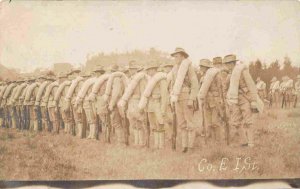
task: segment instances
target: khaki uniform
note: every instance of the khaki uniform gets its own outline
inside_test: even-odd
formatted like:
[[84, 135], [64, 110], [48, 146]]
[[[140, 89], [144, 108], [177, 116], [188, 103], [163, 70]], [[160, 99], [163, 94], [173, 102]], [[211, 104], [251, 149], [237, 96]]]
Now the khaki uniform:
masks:
[[13, 83], [9, 84], [4, 93], [2, 98], [1, 105], [4, 109], [4, 123], [6, 127], [12, 127], [12, 108], [10, 104], [10, 98], [12, 94], [15, 87], [16, 87], [16, 83]]
[[8, 105], [10, 113], [11, 119], [11, 126], [13, 129], [17, 128], [18, 117], [15, 104], [14, 97], [15, 96], [17, 91], [20, 86], [21, 85], [17, 84], [12, 91], [12, 92], [9, 98], [8, 102], [7, 106]]
[[134, 136], [134, 145], [136, 145], [143, 146], [145, 143], [144, 138], [144, 134], [146, 130], [145, 125], [145, 113], [143, 112], [139, 112], [138, 109], [138, 105], [141, 97], [145, 89], [146, 83], [147, 82], [145, 78], [144, 78], [140, 80], [139, 83], [134, 90], [132, 94], [132, 95], [128, 101], [127, 117], [129, 121], [130, 126], [133, 131]]
[[21, 98], [27, 86], [27, 83], [23, 83], [21, 84], [20, 85], [18, 91], [18, 95], [17, 93], [14, 97], [14, 103], [16, 108], [17, 118], [17, 128], [19, 129], [23, 129], [24, 120], [25, 118], [24, 119], [23, 108], [23, 100], [21, 100]]
[[203, 105], [205, 125], [207, 128], [207, 133], [208, 137], [210, 137], [215, 141], [220, 142], [222, 136], [221, 135], [223, 127], [222, 118], [225, 114], [223, 106], [222, 95], [223, 94], [222, 87], [222, 78], [219, 72], [215, 77], [210, 86], [207, 94], [205, 99], [202, 101], [204, 101]]
[[48, 99], [47, 107], [48, 109], [50, 121], [53, 127], [52, 133], [59, 133], [59, 117], [57, 113], [57, 105], [55, 100], [54, 99], [56, 93], [59, 85], [58, 86], [58, 82], [57, 84], [55, 84], [51, 91], [49, 96]]
[[256, 85], [259, 97], [262, 99], [265, 99], [266, 97], [266, 83], [264, 81], [260, 80]]
[[146, 111], [147, 112], [151, 130], [153, 132], [154, 138], [154, 148], [163, 148], [164, 144], [164, 134], [165, 130], [164, 125], [168, 102], [168, 88], [167, 81], [164, 79], [157, 83], [152, 92], [148, 100]]
[[124, 92], [125, 88], [125, 87], [123, 84], [123, 82], [120, 77], [115, 77], [112, 84], [112, 89], [111, 94], [108, 105], [112, 108], [110, 113], [111, 119], [111, 125], [115, 130], [116, 135], [118, 144], [119, 143], [124, 143], [124, 129], [122, 126], [122, 119], [116, 104], [122, 96]]
[[64, 109], [66, 105], [67, 101], [66, 103], [65, 97], [70, 86], [71, 82], [72, 81], [63, 81], [65, 82], [61, 83], [59, 87], [63, 87], [63, 88], [60, 94], [56, 94], [56, 99], [55, 100], [58, 105], [58, 112], [59, 110], [61, 120], [60, 123], [63, 123], [64, 127], [64, 131], [65, 133], [69, 133], [70, 131], [70, 127], [68, 123], [68, 119], [70, 119], [69, 117], [71, 116], [69, 112], [64, 111]]
[[38, 131], [38, 116], [36, 111], [35, 110], [35, 101], [38, 90], [38, 86], [39, 88], [40, 83], [36, 83], [37, 85], [33, 90], [29, 100], [28, 102], [26, 98], [25, 101], [27, 101], [26, 104], [27, 105], [29, 109], [30, 123], [30, 129], [35, 130], [33, 131]]
[[76, 87], [74, 92], [74, 96], [72, 97], [71, 101], [73, 108], [73, 113], [76, 126], [75, 128], [77, 136], [80, 138], [85, 138], [86, 136], [86, 119], [83, 107], [83, 105], [82, 101], [78, 104], [76, 104], [76, 98], [80, 90], [84, 84], [85, 80], [81, 80]]
[[[178, 101], [175, 104], [176, 113], [177, 119], [177, 127], [181, 129], [181, 134], [182, 144], [182, 148], [191, 147], [192, 149], [195, 138], [195, 129], [196, 125], [193, 118], [194, 118], [194, 109], [188, 107], [188, 102], [191, 101], [195, 101], [196, 99], [197, 93], [199, 89], [199, 85], [196, 73], [191, 64], [188, 69], [187, 73], [185, 76], [181, 91], [178, 97]], [[173, 76], [174, 82], [176, 79], [179, 65], [175, 65], [172, 71], [173, 71]]]
[[[251, 110], [251, 105], [250, 103], [256, 99], [251, 99], [251, 97], [250, 92], [242, 75], [241, 75], [239, 83], [238, 94], [238, 103], [236, 104], [229, 105], [230, 113], [230, 121], [231, 125], [230, 130], [230, 143], [237, 144], [245, 144], [252, 145], [254, 144], [253, 133], [253, 126], [252, 128], [253, 122], [253, 114]], [[229, 83], [226, 85], [229, 86]], [[231, 75], [227, 76], [230, 77]]]
[[279, 84], [276, 88], [275, 83], [279, 81], [275, 81], [271, 83], [270, 88], [270, 98], [272, 102], [272, 106], [274, 103], [275, 107], [279, 107], [280, 101], [280, 88]]

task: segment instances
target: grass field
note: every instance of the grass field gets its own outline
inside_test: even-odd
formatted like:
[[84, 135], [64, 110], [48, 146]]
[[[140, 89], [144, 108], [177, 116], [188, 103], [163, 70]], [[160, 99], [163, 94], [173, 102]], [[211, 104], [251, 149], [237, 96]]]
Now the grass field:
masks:
[[197, 138], [197, 148], [192, 152], [185, 154], [181, 153], [179, 148], [176, 152], [171, 150], [171, 145], [168, 141], [166, 149], [157, 151], [150, 149], [142, 149], [131, 146], [127, 147], [114, 144], [105, 144], [101, 136], [100, 141], [94, 141], [86, 139], [81, 139], [61, 133], [59, 135], [55, 135], [48, 133], [32, 133], [27, 131], [22, 132], [11, 129], [0, 128], [0, 180], [50, 180], [81, 179], [182, 179], [214, 179], [263, 178], [291, 178], [300, 177], [300, 118], [299, 109], [284, 110], [278, 109], [273, 110], [268, 110], [262, 115], [258, 117], [255, 123], [255, 140], [256, 146], [253, 148], [237, 148], [209, 143], [205, 145], [201, 137]]

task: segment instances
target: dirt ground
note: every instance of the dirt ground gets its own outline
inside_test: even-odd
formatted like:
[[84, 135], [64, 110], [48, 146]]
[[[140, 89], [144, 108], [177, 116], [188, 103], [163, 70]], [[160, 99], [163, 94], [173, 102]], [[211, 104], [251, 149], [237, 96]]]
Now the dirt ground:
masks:
[[254, 148], [230, 147], [225, 145], [217, 145], [210, 142], [206, 144], [201, 136], [197, 137], [197, 149], [184, 155], [179, 148], [176, 152], [171, 150], [171, 142], [166, 143], [166, 150], [156, 150], [143, 148], [119, 146], [114, 143], [110, 144], [104, 143], [102, 134], [99, 141], [81, 139], [61, 133], [57, 135], [46, 133], [21, 132], [11, 129], [0, 128], [0, 180], [39, 180], [94, 179], [184, 179], [212, 179], [265, 178], [291, 178], [300, 177], [300, 109], [293, 109], [287, 110], [275, 109], [268, 110], [257, 118], [255, 126], [255, 141], [256, 145]]

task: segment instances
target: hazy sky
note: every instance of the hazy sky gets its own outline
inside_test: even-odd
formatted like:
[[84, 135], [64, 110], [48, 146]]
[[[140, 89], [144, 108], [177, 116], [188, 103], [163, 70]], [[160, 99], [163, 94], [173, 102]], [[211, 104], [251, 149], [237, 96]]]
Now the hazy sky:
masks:
[[10, 4], [6, 1], [0, 4], [0, 63], [6, 66], [20, 68], [26, 72], [37, 67], [50, 67], [53, 63], [68, 62], [75, 64], [85, 63], [88, 53], [107, 52], [115, 51], [119, 52], [136, 49], [144, 50], [153, 47], [170, 53], [177, 46], [185, 48], [194, 63], [202, 58], [211, 58], [232, 53], [237, 54], [238, 58], [246, 62], [259, 58], [263, 61], [269, 62], [278, 59], [282, 61], [284, 56], [288, 55], [295, 65], [300, 65], [300, 1], [294, 1], [199, 1], [190, 1], [186, 2], [180, 1], [165, 2], [151, 1], [138, 1], [106, 2], [90, 1], [86, 2], [76, 1], [51, 1], [47, 2], [29, 1], [17, 2], [13, 0]]

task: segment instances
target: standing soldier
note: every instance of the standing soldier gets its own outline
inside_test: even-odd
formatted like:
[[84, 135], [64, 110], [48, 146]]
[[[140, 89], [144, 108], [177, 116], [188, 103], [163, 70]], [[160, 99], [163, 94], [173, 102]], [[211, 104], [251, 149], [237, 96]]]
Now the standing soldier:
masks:
[[28, 84], [27, 83], [24, 79], [23, 79], [21, 84], [19, 85], [18, 90], [17, 90], [15, 95], [14, 96], [14, 103], [16, 107], [17, 118], [17, 122], [16, 124], [18, 129], [21, 130], [23, 128], [23, 124], [22, 124], [24, 119], [23, 116], [23, 100], [22, 102], [21, 97], [23, 93], [23, 92], [26, 88]]
[[140, 111], [146, 110], [148, 116], [150, 127], [154, 137], [154, 149], [161, 149], [164, 147], [165, 139], [165, 130], [164, 126], [168, 101], [167, 74], [162, 72], [157, 72], [158, 64], [153, 62], [148, 65], [146, 69], [147, 73], [150, 77], [145, 88], [138, 106]]
[[128, 118], [131, 130], [133, 131], [134, 141], [134, 146], [139, 146], [141, 147], [145, 145], [145, 141], [144, 137], [146, 129], [145, 126], [145, 117], [144, 112], [142, 112], [138, 111], [138, 104], [144, 91], [148, 79], [148, 75], [144, 71], [136, 73], [141, 69], [135, 65], [130, 65], [129, 69], [130, 75], [128, 87], [126, 88], [124, 93], [118, 104], [119, 110], [121, 113], [122, 118], [124, 119]]
[[18, 121], [18, 116], [16, 106], [15, 96], [17, 93], [20, 87], [22, 82], [21, 80], [17, 80], [16, 83], [16, 85], [12, 91], [12, 93], [9, 99], [9, 101], [7, 105], [9, 106], [11, 118], [12, 126], [13, 129], [17, 128], [18, 124], [17, 125]]
[[205, 74], [203, 78], [203, 81], [198, 94], [199, 104], [203, 112], [204, 121], [204, 125], [206, 132], [205, 136], [212, 139], [214, 142], [218, 143], [221, 141], [221, 137], [222, 129], [222, 120], [225, 115], [224, 109], [223, 98], [223, 91], [221, 70], [219, 65], [219, 68], [215, 67], [212, 68], [210, 61], [205, 59], [200, 61], [200, 65], [206, 68]]
[[41, 76], [41, 83], [38, 90], [35, 101], [35, 111], [36, 111], [38, 115], [39, 129], [41, 131], [46, 129], [46, 126], [44, 125], [48, 124], [46, 122], [47, 117], [45, 113], [45, 107], [42, 101], [42, 97], [43, 97], [46, 91], [48, 86], [50, 83], [49, 79], [47, 77]]
[[57, 108], [57, 114], [59, 122], [59, 128], [63, 128], [64, 126], [64, 132], [66, 133], [68, 128], [67, 127], [65, 124], [68, 116], [63, 109], [64, 103], [64, 99], [69, 88], [71, 84], [71, 81], [69, 76], [68, 75], [64, 75], [64, 77], [61, 77], [59, 83], [60, 81], [60, 83], [54, 97], [54, 100], [56, 104]]
[[[119, 66], [115, 64], [115, 65], [112, 66], [112, 72], [114, 73], [111, 73], [107, 82], [104, 96], [104, 100], [108, 105], [108, 110], [110, 114], [111, 126], [115, 131], [116, 136], [117, 138], [117, 142], [119, 145], [124, 144], [125, 140], [125, 131], [122, 123], [122, 119], [119, 112], [117, 105], [117, 103], [120, 99], [121, 98], [128, 83], [128, 79], [126, 75], [122, 72], [119, 71]], [[107, 128], [107, 137], [109, 140], [110, 136], [110, 128]]]
[[30, 86], [36, 80], [32, 77], [28, 77], [26, 83], [27, 84], [23, 91], [22, 92], [21, 97], [20, 95], [19, 99], [21, 106], [22, 111], [21, 127], [23, 130], [27, 130], [29, 129], [30, 119], [29, 106], [26, 104], [25, 99], [27, 92], [28, 91]]
[[76, 121], [77, 127], [76, 132], [78, 137], [81, 138], [85, 138], [86, 136], [86, 129], [87, 125], [86, 120], [86, 115], [84, 110], [84, 106], [88, 105], [87, 104], [86, 98], [89, 88], [94, 84], [95, 80], [95, 78], [91, 78], [90, 79], [91, 75], [90, 73], [84, 73], [83, 72], [82, 77], [86, 79], [80, 83], [80, 86], [77, 86], [78, 91], [75, 102], [74, 109], [76, 116], [73, 116], [77, 119]]
[[36, 81], [30, 85], [29, 86], [27, 91], [26, 92], [25, 98], [24, 100], [26, 105], [27, 105], [29, 112], [30, 121], [29, 122], [29, 129], [31, 130], [38, 131], [38, 115], [35, 108], [35, 102], [38, 91], [40, 85], [43, 80], [41, 77], [38, 77]]
[[[109, 78], [111, 73], [111, 68], [104, 70], [106, 72], [98, 78], [97, 79], [94, 84], [90, 95], [88, 97], [91, 104], [94, 104], [95, 110], [96, 115], [99, 117], [101, 124], [102, 129], [106, 130], [104, 131], [107, 132], [108, 130], [108, 125], [111, 124], [107, 122], [110, 120], [106, 118], [111, 115], [108, 115], [108, 108], [107, 104], [104, 99], [104, 96], [107, 82]], [[98, 133], [96, 130], [95, 135], [95, 137], [98, 138]], [[108, 140], [107, 137], [106, 140]]]
[[294, 108], [298, 107], [297, 106], [297, 104], [300, 99], [299, 100], [300, 96], [300, 75], [297, 75], [297, 80], [295, 84], [295, 93]]
[[[192, 62], [188, 59], [188, 55], [183, 48], [176, 48], [175, 51], [170, 55], [175, 58], [175, 64], [173, 70], [173, 76], [174, 80], [173, 89], [171, 95], [171, 102], [172, 106], [176, 105], [175, 106], [177, 121], [177, 125], [181, 130], [181, 135], [183, 151], [185, 154], [188, 150], [188, 147], [192, 148], [193, 143], [195, 138], [195, 124], [193, 119], [194, 117], [194, 104], [196, 103], [196, 99], [197, 93], [199, 89], [199, 85], [196, 73], [193, 67]], [[187, 145], [190, 144], [190, 146]]]
[[57, 105], [54, 99], [55, 97], [55, 95], [60, 84], [61, 84], [64, 77], [62, 73], [60, 73], [57, 78], [57, 80], [50, 84], [49, 87], [49, 94], [44, 98], [48, 100], [47, 107], [48, 107], [49, 117], [51, 124], [52, 133], [54, 134], [58, 134], [59, 132], [59, 118], [57, 112]]
[[271, 81], [269, 93], [270, 99], [270, 107], [272, 107], [274, 103], [274, 107], [279, 107], [279, 100], [280, 90], [279, 92], [280, 88], [280, 81], [275, 77], [273, 77]]
[[230, 71], [227, 95], [227, 103], [229, 104], [231, 120], [230, 137], [233, 146], [245, 146], [252, 147], [254, 146], [253, 129], [253, 112], [262, 111], [263, 104], [259, 98], [257, 93], [257, 89], [255, 83], [252, 78], [249, 72], [247, 65], [243, 64], [236, 64], [237, 60], [235, 55], [228, 55], [224, 57], [223, 61], [229, 71]]
[[12, 126], [12, 117], [9, 104], [9, 100], [13, 90], [16, 86], [16, 85], [15, 81], [10, 81], [12, 82], [9, 82], [7, 87], [3, 95], [1, 104], [4, 109], [5, 121], [4, 119], [5, 124], [5, 128], [6, 127], [8, 128]]
[[2, 105], [2, 98], [5, 91], [7, 87], [8, 86], [6, 82], [2, 81], [1, 80], [0, 95], [0, 127], [4, 127], [4, 109]]
[[73, 79], [71, 84], [67, 92], [65, 99], [65, 106], [63, 111], [70, 116], [66, 116], [69, 118], [66, 121], [66, 125], [68, 132], [74, 136], [76, 135], [76, 126], [77, 120], [79, 120], [80, 119], [76, 117], [77, 115], [76, 111], [74, 110], [75, 106], [75, 100], [79, 90], [83, 82], [84, 78], [80, 76], [79, 77], [80, 71], [79, 69], [73, 69], [69, 75], [71, 75]]
[[286, 97], [286, 101], [289, 108], [291, 107], [291, 104], [293, 95], [294, 83], [293, 83], [294, 81], [290, 78], [287, 76], [286, 80], [288, 81], [286, 83], [285, 86], [286, 91], [285, 89], [286, 95], [285, 93]]
[[279, 88], [280, 92], [280, 96], [281, 108], [287, 107], [286, 106], [286, 90], [285, 86], [287, 81], [287, 77], [285, 76], [282, 77], [282, 82], [280, 84], [280, 90]]
[[263, 100], [266, 98], [266, 83], [259, 78], [261, 77], [258, 77], [256, 81], [257, 82], [256, 85], [259, 97]]
[[[86, 94], [83, 101], [83, 108], [86, 116], [88, 127], [89, 125], [89, 134], [87, 138], [90, 139], [97, 139], [98, 135], [98, 130], [99, 126], [97, 122], [97, 118], [93, 103], [91, 103], [89, 96], [91, 94], [93, 86], [98, 78], [105, 72], [101, 66], [97, 66], [92, 73], [91, 83], [87, 86], [86, 93]], [[83, 85], [83, 89], [85, 86], [86, 85]]]

